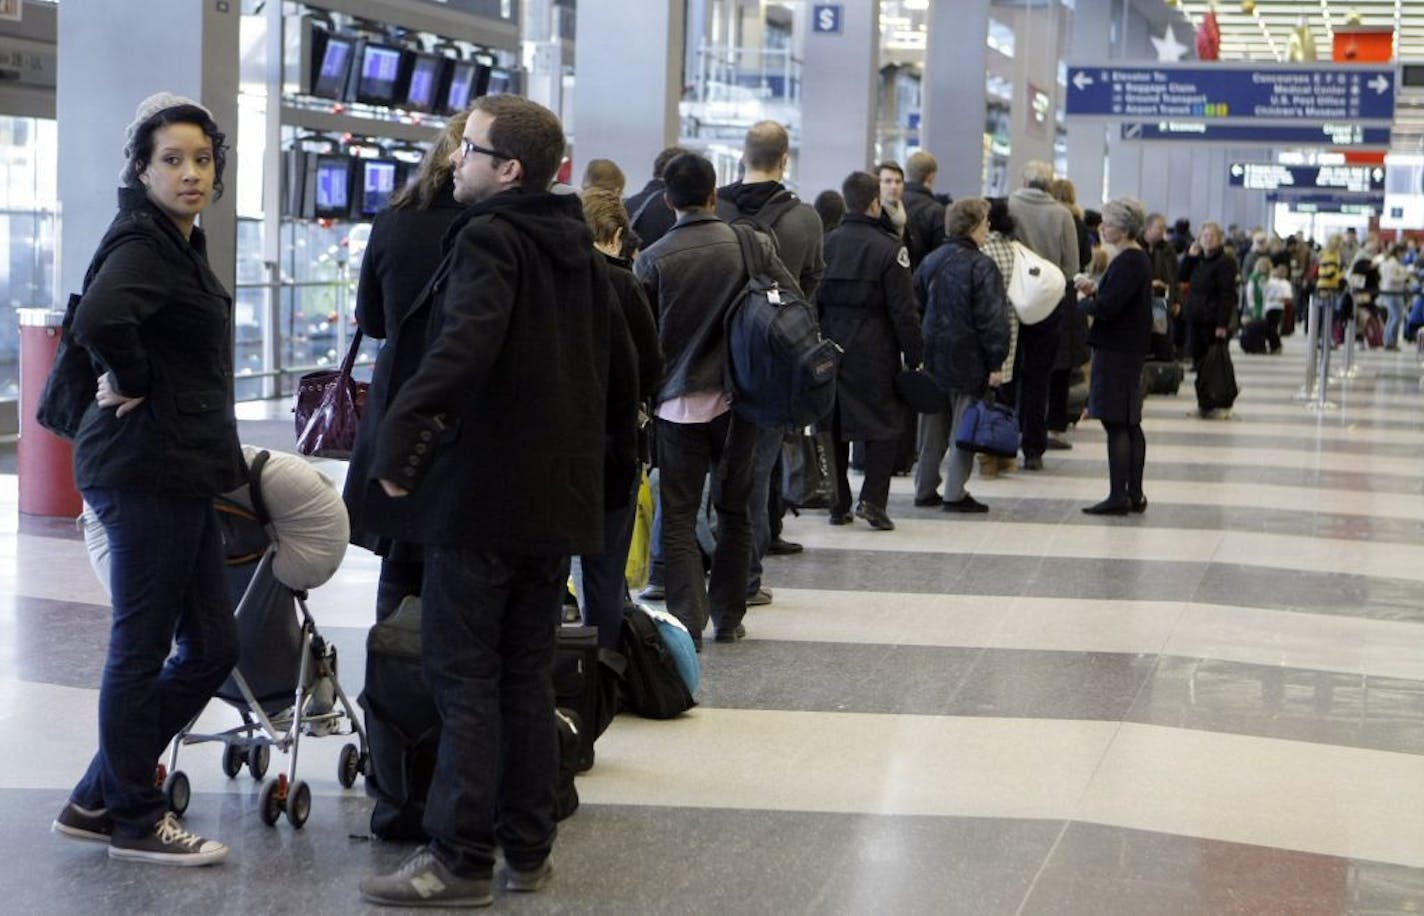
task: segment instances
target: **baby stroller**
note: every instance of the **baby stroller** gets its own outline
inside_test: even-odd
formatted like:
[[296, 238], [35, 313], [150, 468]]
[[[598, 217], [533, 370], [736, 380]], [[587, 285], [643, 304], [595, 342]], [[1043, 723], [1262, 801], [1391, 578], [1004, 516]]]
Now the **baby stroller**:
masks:
[[[297, 777], [300, 738], [304, 736], [354, 735], [357, 739], [341, 748], [337, 773], [340, 784], [349, 789], [368, 768], [369, 752], [365, 730], [337, 675], [337, 650], [323, 639], [306, 604], [307, 592], [283, 583], [274, 570], [277, 545], [266, 534], [270, 528], [282, 536], [263, 499], [263, 474], [271, 454], [261, 450], [250, 461], [247, 493], [228, 494], [217, 500], [235, 603], [240, 647], [238, 664], [216, 695], [237, 709], [242, 724], [212, 735], [191, 731], [197, 720], [178, 733], [171, 747], [163, 789], [172, 809], [179, 814], [187, 808], [188, 779], [177, 766], [180, 747], [215, 740], [223, 743], [222, 772], [234, 779], [245, 765], [254, 779], [265, 779], [272, 747], [289, 755], [287, 770], [264, 782], [258, 799], [262, 821], [273, 826], [284, 812], [292, 826], [302, 828], [310, 813], [311, 793], [308, 784]], [[302, 458], [282, 456], [300, 464], [284, 464], [288, 474], [299, 467], [319, 476]]]
[[[368, 769], [369, 753], [365, 731], [337, 677], [336, 649], [323, 639], [306, 604], [307, 590], [326, 582], [341, 563], [349, 530], [344, 506], [331, 481], [300, 457], [243, 447], [250, 483], [215, 500], [222, 529], [240, 643], [238, 664], [216, 695], [237, 709], [242, 724], [214, 734], [195, 733], [196, 718], [173, 738], [166, 765], [158, 764], [156, 778], [172, 811], [183, 815], [192, 797], [188, 776], [178, 768], [180, 747], [203, 742], [223, 742], [223, 773], [234, 779], [245, 765], [255, 780], [265, 779], [272, 747], [289, 755], [287, 771], [264, 783], [258, 798], [263, 822], [273, 826], [284, 812], [292, 825], [301, 828], [310, 814], [311, 788], [296, 776], [301, 736], [354, 735], [357, 740], [342, 747], [337, 778], [348, 789]], [[108, 583], [108, 546], [102, 525], [87, 507], [82, 522], [91, 562], [102, 581]]]

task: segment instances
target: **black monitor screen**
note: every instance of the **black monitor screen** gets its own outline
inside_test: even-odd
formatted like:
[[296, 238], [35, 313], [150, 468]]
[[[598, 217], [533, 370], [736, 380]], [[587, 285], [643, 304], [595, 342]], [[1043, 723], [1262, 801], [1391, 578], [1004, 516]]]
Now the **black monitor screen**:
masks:
[[361, 160], [361, 183], [359, 216], [372, 217], [383, 208], [398, 186], [397, 181], [398, 163], [393, 160], [377, 159]]
[[330, 99], [339, 100], [343, 98], [353, 57], [354, 43], [351, 39], [333, 35], [324, 35], [324, 40], [318, 39], [313, 42], [314, 49], [320, 49], [320, 55], [311, 84], [311, 94], [317, 96]]
[[469, 106], [474, 95], [477, 66], [474, 62], [458, 61], [453, 64], [451, 78], [446, 97], [446, 112], [453, 114], [465, 111]]
[[352, 158], [345, 155], [320, 155], [317, 162], [315, 192], [315, 217], [343, 217], [349, 208], [349, 177]]
[[421, 111], [430, 111], [434, 105], [442, 73], [447, 61], [441, 57], [421, 55], [415, 58], [411, 71], [406, 100], [407, 107]]
[[387, 103], [395, 101], [396, 89], [400, 74], [402, 51], [398, 48], [380, 45], [369, 44], [363, 47], [357, 100], [378, 103]]

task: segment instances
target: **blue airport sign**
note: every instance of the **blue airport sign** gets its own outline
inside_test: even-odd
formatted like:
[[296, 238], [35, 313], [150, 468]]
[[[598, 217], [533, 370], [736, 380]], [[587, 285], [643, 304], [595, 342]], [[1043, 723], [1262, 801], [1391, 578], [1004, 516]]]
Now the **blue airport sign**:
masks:
[[813, 33], [824, 34], [842, 34], [844, 26], [844, 4], [836, 4], [827, 3], [813, 5], [811, 19]]
[[1385, 170], [1381, 165], [1289, 166], [1270, 163], [1232, 163], [1229, 168], [1229, 185], [1249, 190], [1282, 191], [1310, 191], [1328, 190], [1336, 194], [1381, 194], [1384, 189]]
[[1391, 121], [1394, 115], [1396, 76], [1393, 68], [1343, 65], [1281, 64], [1267, 66], [1193, 63], [1185, 64], [1072, 66], [1068, 67], [1065, 115], [1156, 121], [1178, 119], [1297, 122]]
[[1328, 123], [1312, 125], [1229, 124], [1174, 120], [1153, 122], [1126, 122], [1121, 125], [1121, 135], [1124, 140], [1201, 142], [1233, 145], [1320, 146], [1359, 149], [1371, 148], [1388, 149], [1391, 129], [1386, 126], [1367, 127], [1356, 123]]
[[1384, 201], [1382, 196], [1311, 194], [1287, 194], [1269, 193], [1265, 196], [1270, 204], [1285, 203], [1295, 213], [1334, 213], [1364, 216], [1375, 216], [1382, 210]]

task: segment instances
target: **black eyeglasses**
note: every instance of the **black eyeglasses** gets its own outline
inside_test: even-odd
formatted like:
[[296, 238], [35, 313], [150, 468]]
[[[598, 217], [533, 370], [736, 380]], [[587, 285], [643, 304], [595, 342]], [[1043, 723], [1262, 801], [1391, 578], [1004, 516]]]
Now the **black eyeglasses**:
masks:
[[494, 149], [482, 147], [472, 142], [467, 138], [461, 137], [461, 145], [462, 159], [468, 157], [473, 154], [481, 154], [488, 155], [497, 160], [511, 160], [517, 158]]

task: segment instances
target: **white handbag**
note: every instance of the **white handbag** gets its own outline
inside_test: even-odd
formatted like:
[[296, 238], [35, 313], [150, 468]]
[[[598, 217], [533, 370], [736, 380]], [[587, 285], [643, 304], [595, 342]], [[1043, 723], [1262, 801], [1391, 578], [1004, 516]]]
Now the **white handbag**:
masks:
[[1041, 322], [1049, 316], [1066, 295], [1066, 279], [1061, 269], [1054, 263], [1038, 255], [1021, 243], [1015, 240], [1012, 244], [1014, 251], [1014, 261], [1008, 285], [1007, 295], [1016, 312], [1021, 323], [1031, 325]]

